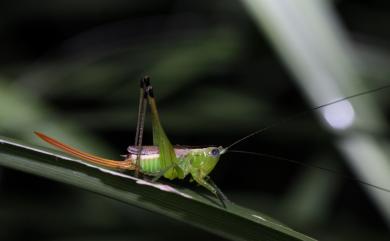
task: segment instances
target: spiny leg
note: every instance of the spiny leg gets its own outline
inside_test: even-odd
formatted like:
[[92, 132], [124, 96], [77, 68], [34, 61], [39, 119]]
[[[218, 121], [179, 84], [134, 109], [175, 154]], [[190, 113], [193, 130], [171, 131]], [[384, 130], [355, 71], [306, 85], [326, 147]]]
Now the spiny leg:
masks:
[[229, 201], [226, 197], [220, 190], [212, 181], [210, 183], [210, 178], [208, 177], [206, 177], [207, 181], [203, 178], [200, 177], [200, 175], [193, 175], [194, 180], [199, 184], [210, 191], [211, 192], [218, 198], [224, 208], [226, 208], [226, 206], [225, 201]]
[[137, 123], [135, 141], [135, 145], [137, 148], [137, 156], [135, 164], [136, 164], [135, 173], [136, 177], [140, 176], [139, 175], [140, 160], [142, 149], [143, 134], [144, 128], [144, 124], [147, 104], [146, 101], [145, 80], [146, 82], [149, 78], [150, 77], [146, 76], [141, 79], [140, 84], [140, 89], [139, 106], [138, 110]]
[[223, 199], [225, 201], [231, 202], [227, 197], [215, 183], [210, 177], [211, 176], [206, 176], [205, 179], [211, 186], [213, 186], [216, 191], [217, 191], [218, 195], [219, 197], [220, 195], [220, 200]]
[[[174, 151], [173, 147], [164, 130], [161, 124], [153, 91], [153, 87], [150, 83], [150, 78], [144, 78], [144, 88], [146, 96], [151, 112], [152, 125], [153, 135], [153, 144], [159, 146], [159, 158], [161, 162], [162, 169], [169, 167], [173, 164], [178, 164], [179, 162]], [[173, 168], [169, 168], [164, 174], [164, 178], [165, 177], [169, 179], [173, 179], [178, 177], [180, 178], [184, 178], [184, 174], [178, 165], [173, 165]]]

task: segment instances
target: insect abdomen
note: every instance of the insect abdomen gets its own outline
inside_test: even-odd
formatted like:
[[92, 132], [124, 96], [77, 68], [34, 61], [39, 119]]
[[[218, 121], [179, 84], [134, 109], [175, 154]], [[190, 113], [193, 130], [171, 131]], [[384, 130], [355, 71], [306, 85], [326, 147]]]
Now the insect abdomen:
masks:
[[156, 157], [141, 157], [140, 165], [140, 169], [142, 173], [151, 175], [159, 173], [161, 170], [161, 161], [160, 161], [158, 156]]

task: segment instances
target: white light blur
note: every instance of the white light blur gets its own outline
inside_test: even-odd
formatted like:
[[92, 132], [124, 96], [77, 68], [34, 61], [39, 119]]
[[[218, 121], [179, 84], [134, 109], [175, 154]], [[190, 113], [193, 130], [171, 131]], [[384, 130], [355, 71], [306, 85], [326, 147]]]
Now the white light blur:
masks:
[[346, 129], [350, 127], [353, 123], [355, 119], [355, 112], [350, 102], [346, 100], [342, 102], [323, 109], [322, 112], [323, 115], [328, 124], [333, 128], [338, 129]]

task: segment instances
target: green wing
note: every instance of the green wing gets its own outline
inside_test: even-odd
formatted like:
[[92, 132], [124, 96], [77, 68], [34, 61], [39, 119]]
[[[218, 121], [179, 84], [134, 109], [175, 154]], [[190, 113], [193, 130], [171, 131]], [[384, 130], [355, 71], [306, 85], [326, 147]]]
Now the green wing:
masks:
[[164, 174], [164, 177], [169, 179], [180, 178], [184, 178], [184, 174], [178, 165], [179, 161], [177, 158], [172, 145], [170, 142], [163, 129], [160, 122], [156, 104], [154, 98], [148, 95], [148, 100], [151, 110], [152, 119], [153, 139], [153, 144], [159, 146], [160, 156], [160, 160], [162, 164], [162, 169], [170, 167]]

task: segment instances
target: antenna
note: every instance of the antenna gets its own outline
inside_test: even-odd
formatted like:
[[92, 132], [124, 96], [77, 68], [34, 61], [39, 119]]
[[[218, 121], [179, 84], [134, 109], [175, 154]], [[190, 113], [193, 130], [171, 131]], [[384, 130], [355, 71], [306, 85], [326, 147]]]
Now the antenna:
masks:
[[289, 162], [290, 163], [302, 166], [308, 168], [318, 169], [343, 178], [352, 181], [371, 187], [382, 191], [390, 193], [390, 189], [386, 188], [373, 184], [360, 180], [344, 174], [341, 172], [328, 168], [316, 165], [304, 163], [299, 161], [287, 158], [269, 154], [253, 152], [249, 151], [239, 150], [229, 150], [229, 152], [246, 154], [258, 156], [269, 158], [276, 160]]
[[339, 99], [330, 102], [310, 109], [303, 111], [273, 123], [265, 127], [250, 133], [234, 142], [225, 148], [225, 150], [227, 150], [236, 145], [249, 138], [266, 131], [277, 126], [279, 126], [287, 122], [298, 118], [309, 113], [311, 113], [315, 111], [323, 108], [343, 101], [361, 96], [380, 91], [384, 89], [390, 88], [390, 84], [382, 86], [352, 95]]

